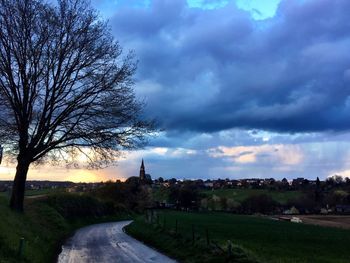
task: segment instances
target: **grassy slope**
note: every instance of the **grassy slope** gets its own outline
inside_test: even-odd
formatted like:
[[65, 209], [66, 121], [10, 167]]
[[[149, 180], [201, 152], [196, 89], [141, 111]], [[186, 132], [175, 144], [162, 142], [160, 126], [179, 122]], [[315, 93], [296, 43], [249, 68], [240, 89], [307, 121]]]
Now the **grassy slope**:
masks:
[[[42, 195], [54, 194], [65, 193], [66, 191], [66, 189], [64, 188], [58, 188], [54, 189], [48, 188], [44, 188], [46, 189], [34, 190], [27, 190], [25, 191], [25, 195], [26, 197]], [[0, 197], [2, 197], [9, 198], [10, 194], [10, 192], [6, 191], [8, 192], [0, 192]]]
[[[64, 218], [54, 209], [41, 200], [26, 200], [26, 212], [22, 214], [11, 211], [8, 207], [8, 199], [0, 195], [0, 261], [1, 263], [24, 262], [34, 262], [36, 263], [53, 261], [58, 251], [60, 242], [76, 229], [85, 225], [106, 221], [111, 221], [125, 219], [125, 216], [115, 216], [100, 218], [85, 218], [80, 220], [68, 221]], [[20, 260], [17, 255], [20, 237], [25, 237], [25, 246], [24, 255]]]
[[49, 188], [44, 188], [46, 189], [34, 190], [27, 190], [25, 193], [26, 196], [30, 196], [43, 195], [59, 193], [63, 193], [67, 191], [66, 190], [65, 188], [57, 188], [53, 189]]
[[[350, 251], [347, 246], [350, 242], [350, 231], [333, 228], [327, 228], [309, 225], [297, 224], [275, 221], [268, 219], [249, 216], [244, 216], [220, 213], [209, 213], [201, 214], [193, 213], [175, 212], [164, 212], [160, 217], [160, 222], [163, 222], [163, 215], [166, 219], [166, 226], [173, 229], [175, 225], [175, 219], [178, 219], [178, 227], [180, 234], [190, 240], [191, 238], [191, 224], [195, 223], [195, 228], [200, 235], [204, 238], [205, 228], [208, 228], [210, 239], [216, 240], [219, 243], [226, 244], [229, 239], [235, 244], [241, 246], [246, 250], [253, 252], [261, 262], [300, 263], [305, 262], [334, 262], [341, 263], [350, 262]], [[161, 234], [157, 231], [147, 226], [140, 219], [129, 227], [129, 232], [158, 248], [182, 260], [183, 256], [178, 253], [179, 242], [174, 244], [168, 242], [166, 233]], [[204, 252], [197, 250], [194, 252], [189, 251], [188, 254], [198, 255]], [[202, 262], [194, 260], [189, 262]], [[193, 249], [189, 244], [189, 249]], [[157, 238], [157, 242], [153, 241]]]
[[231, 198], [235, 200], [235, 201], [242, 202], [242, 201], [250, 196], [260, 194], [265, 194], [270, 196], [276, 201], [282, 204], [285, 204], [288, 200], [297, 198], [301, 196], [303, 194], [299, 191], [271, 191], [264, 189], [220, 189], [216, 190], [207, 190], [202, 192], [207, 195], [209, 197], [213, 195], [215, 195], [221, 197]]

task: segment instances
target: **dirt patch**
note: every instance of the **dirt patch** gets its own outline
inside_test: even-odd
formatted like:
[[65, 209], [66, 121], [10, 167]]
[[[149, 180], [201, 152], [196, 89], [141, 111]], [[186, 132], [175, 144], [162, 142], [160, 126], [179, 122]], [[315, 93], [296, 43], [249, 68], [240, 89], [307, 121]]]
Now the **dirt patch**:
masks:
[[329, 215], [297, 215], [303, 222], [307, 224], [311, 224], [329, 227], [335, 227], [347, 229], [350, 229], [350, 216]]

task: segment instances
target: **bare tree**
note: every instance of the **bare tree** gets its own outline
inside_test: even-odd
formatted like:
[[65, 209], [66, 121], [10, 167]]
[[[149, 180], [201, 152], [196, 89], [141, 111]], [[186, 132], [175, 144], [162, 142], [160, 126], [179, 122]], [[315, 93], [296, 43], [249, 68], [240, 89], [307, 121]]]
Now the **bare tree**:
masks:
[[17, 162], [10, 207], [22, 212], [26, 178], [30, 164], [41, 160], [66, 158], [80, 152], [86, 155], [92, 167], [101, 167], [115, 161], [121, 149], [129, 149], [137, 147], [144, 143], [146, 136], [153, 131], [152, 123], [141, 119], [142, 105], [135, 98], [132, 88], [132, 77], [136, 67], [131, 54], [124, 55], [120, 46], [113, 38], [107, 25], [88, 4], [86, 0], [59, 0], [55, 3], [36, 0], [0, 0], [0, 142], [16, 156]]

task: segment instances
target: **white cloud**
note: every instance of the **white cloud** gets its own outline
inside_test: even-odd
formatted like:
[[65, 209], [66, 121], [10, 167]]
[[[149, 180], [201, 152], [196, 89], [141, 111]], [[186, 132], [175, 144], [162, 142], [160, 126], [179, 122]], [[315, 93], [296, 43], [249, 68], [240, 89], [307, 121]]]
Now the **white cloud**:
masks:
[[260, 162], [267, 163], [265, 162], [271, 163], [276, 162], [282, 165], [299, 165], [304, 160], [304, 155], [302, 149], [297, 145], [271, 145], [263, 144], [265, 145], [251, 146], [244, 146], [232, 147], [220, 146], [216, 148], [213, 148], [208, 151], [209, 155], [215, 158], [227, 157], [232, 160], [236, 163], [243, 164], [255, 163]]
[[331, 177], [335, 175], [338, 175], [344, 178], [346, 178], [346, 177], [350, 178], [350, 169], [346, 170], [338, 171], [334, 171], [330, 172], [328, 176], [326, 177]]

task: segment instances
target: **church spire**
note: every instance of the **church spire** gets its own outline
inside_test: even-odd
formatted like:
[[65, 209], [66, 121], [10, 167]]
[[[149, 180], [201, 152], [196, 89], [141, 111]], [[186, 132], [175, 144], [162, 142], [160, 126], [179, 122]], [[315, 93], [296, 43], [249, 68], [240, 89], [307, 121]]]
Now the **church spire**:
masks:
[[140, 169], [140, 176], [139, 176], [141, 181], [144, 181], [146, 178], [144, 163], [144, 162], [143, 158], [142, 161]]

